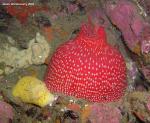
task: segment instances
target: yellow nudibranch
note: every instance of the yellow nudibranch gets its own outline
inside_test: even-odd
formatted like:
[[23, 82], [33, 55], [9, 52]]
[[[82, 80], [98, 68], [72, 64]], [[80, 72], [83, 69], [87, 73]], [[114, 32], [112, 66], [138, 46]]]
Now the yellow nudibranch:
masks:
[[12, 91], [12, 95], [15, 97], [17, 97], [21, 99], [21, 101], [28, 103], [34, 104], [40, 106], [40, 107], [44, 107], [45, 106], [53, 101], [54, 101], [54, 95], [50, 93], [45, 84], [45, 83], [38, 79], [34, 77], [30, 76], [26, 76], [22, 78], [21, 78], [14, 87]]

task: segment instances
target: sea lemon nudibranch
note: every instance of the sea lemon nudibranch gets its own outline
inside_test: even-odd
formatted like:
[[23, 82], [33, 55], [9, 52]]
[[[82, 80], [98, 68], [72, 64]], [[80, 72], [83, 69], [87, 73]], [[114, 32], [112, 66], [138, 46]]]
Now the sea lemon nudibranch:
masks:
[[34, 77], [30, 76], [26, 76], [22, 78], [21, 78], [14, 87], [12, 91], [12, 94], [13, 96], [21, 99], [21, 101], [28, 103], [34, 104], [39, 106], [42, 107], [47, 106], [45, 105], [49, 104], [54, 101], [54, 95], [50, 93], [45, 84], [45, 83], [38, 79]]

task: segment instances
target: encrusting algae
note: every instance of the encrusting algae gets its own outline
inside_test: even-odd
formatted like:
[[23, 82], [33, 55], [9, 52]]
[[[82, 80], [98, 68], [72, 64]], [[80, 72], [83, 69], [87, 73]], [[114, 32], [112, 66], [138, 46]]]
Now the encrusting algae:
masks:
[[[13, 72], [18, 69], [22, 68], [26, 68], [33, 64], [35, 65], [39, 65], [44, 63], [46, 58], [48, 57], [50, 51], [50, 47], [46, 39], [39, 33], [38, 34], [37, 32], [36, 37], [29, 41], [28, 48], [26, 49], [20, 50], [15, 47], [9, 45], [5, 45], [4, 48], [0, 49], [0, 63], [4, 63], [5, 64], [3, 69], [0, 68], [1, 73], [0, 74], [0, 75], [4, 73], [5, 74], [9, 74]], [[7, 38], [12, 42], [14, 40], [10, 37]]]
[[41, 107], [43, 107], [50, 103], [54, 100], [54, 95], [50, 93], [46, 86], [45, 85], [42, 81], [37, 79], [37, 78], [30, 76], [26, 76], [22, 78], [21, 78], [14, 87], [12, 91], [12, 95], [15, 97], [17, 97], [21, 99], [21, 101], [28, 103], [29, 103], [37, 105]]

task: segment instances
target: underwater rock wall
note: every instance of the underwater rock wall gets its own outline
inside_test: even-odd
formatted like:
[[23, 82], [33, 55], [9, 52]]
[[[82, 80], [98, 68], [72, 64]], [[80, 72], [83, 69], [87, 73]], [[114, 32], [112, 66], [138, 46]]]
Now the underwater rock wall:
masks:
[[[150, 121], [150, 50], [150, 25], [149, 8], [150, 4], [149, 0], [69, 0], [30, 0], [30, 5], [26, 6], [19, 5], [15, 6], [3, 6], [1, 2], [25, 3], [29, 3], [29, 0], [0, 0], [0, 121], [19, 123], [28, 123], [32, 122], [37, 123], [101, 123], [149, 123]], [[68, 96], [61, 93], [53, 93], [45, 88], [44, 80], [44, 76], [51, 57], [58, 47], [78, 35], [82, 24], [88, 22], [91, 24], [91, 28], [101, 26], [105, 29], [108, 42], [111, 46], [120, 51], [125, 60], [127, 72], [127, 88], [123, 96], [118, 101], [107, 103], [94, 103], [81, 98], [76, 98], [73, 96]], [[69, 74], [65, 77], [65, 72], [73, 65], [76, 67], [78, 64], [70, 64], [70, 66], [61, 63], [66, 59], [62, 59], [61, 61], [54, 61], [67, 68], [60, 74], [57, 74], [61, 79], [55, 76], [58, 81], [57, 86], [68, 87], [62, 84], [62, 80], [69, 82], [68, 76], [77, 76]], [[13, 95], [13, 89], [19, 82], [23, 83], [17, 86], [18, 91], [16, 93], [20, 95], [18, 96]], [[91, 88], [91, 96], [92, 94], [93, 85], [89, 85], [90, 79], [88, 75], [87, 80], [88, 80], [87, 85]], [[103, 94], [111, 94], [112, 91], [105, 89], [106, 93], [102, 90]], [[106, 88], [111, 86], [107, 83], [101, 84]], [[112, 80], [112, 76], [107, 75], [107, 80]], [[53, 99], [50, 102], [45, 99]], [[74, 54], [70, 53], [70, 47], [67, 53]], [[25, 76], [30, 76], [28, 80]], [[56, 81], [53, 81], [53, 85], [55, 85]], [[87, 34], [92, 34], [91, 32], [87, 32]], [[68, 64], [74, 60], [68, 61]], [[65, 56], [64, 52], [60, 52]], [[58, 67], [58, 71], [62, 69]], [[81, 79], [85, 79], [84, 75]], [[81, 92], [82, 88], [81, 89], [77, 92]], [[87, 96], [88, 93], [83, 93]], [[4, 111], [4, 106], [7, 107]], [[81, 86], [85, 87], [83, 83]], [[116, 73], [114, 76], [117, 77]], [[63, 90], [66, 91], [67, 88]]]

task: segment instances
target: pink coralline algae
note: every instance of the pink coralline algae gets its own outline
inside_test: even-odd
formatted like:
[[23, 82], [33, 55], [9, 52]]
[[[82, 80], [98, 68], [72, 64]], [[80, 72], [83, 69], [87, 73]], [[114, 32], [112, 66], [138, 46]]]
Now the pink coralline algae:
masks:
[[58, 48], [52, 57], [49, 64], [45, 78], [46, 84], [49, 90], [53, 92], [62, 93], [69, 96], [73, 96], [77, 98], [80, 98], [88, 100], [92, 102], [106, 102], [115, 101], [121, 98], [123, 95], [127, 85], [126, 80], [126, 67], [124, 59], [120, 52], [118, 50], [107, 43], [106, 35], [103, 27], [94, 27], [90, 24], [83, 24], [79, 33], [75, 38], [65, 43]]
[[120, 110], [116, 107], [113, 107], [101, 104], [95, 104], [91, 106], [91, 108], [92, 110], [90, 115], [89, 118], [91, 122], [92, 123], [120, 123], [121, 118], [121, 114]]
[[141, 43], [141, 52], [146, 54], [150, 53], [150, 25], [147, 25], [143, 30], [141, 37], [142, 42]]
[[[12, 121], [13, 117], [13, 108], [11, 107], [12, 106], [7, 103], [2, 101], [0, 101], [0, 123], [4, 123], [4, 121], [10, 121], [8, 120], [11, 119]], [[5, 123], [6, 123], [7, 122], [5, 122]]]
[[148, 81], [149, 79], [150, 81], [150, 65], [146, 65], [148, 66], [142, 66], [141, 68], [142, 72]]
[[[108, 16], [114, 25], [116, 25], [120, 30], [121, 31], [125, 41], [130, 49], [133, 50], [138, 44], [142, 45], [141, 50], [145, 50], [145, 40], [142, 36], [142, 33], [145, 33], [146, 29], [145, 31], [144, 29], [150, 26], [140, 15], [137, 10], [136, 6], [131, 2], [126, 0], [120, 0], [115, 4], [108, 2], [106, 6], [106, 12]], [[144, 44], [144, 49], [142, 49], [143, 47], [143, 42]], [[148, 42], [147, 40], [146, 45]], [[148, 34], [149, 36], [150, 34], [150, 33]]]
[[146, 53], [146, 54], [150, 53], [150, 40], [145, 40], [141, 42], [143, 43], [141, 45], [142, 53]]

